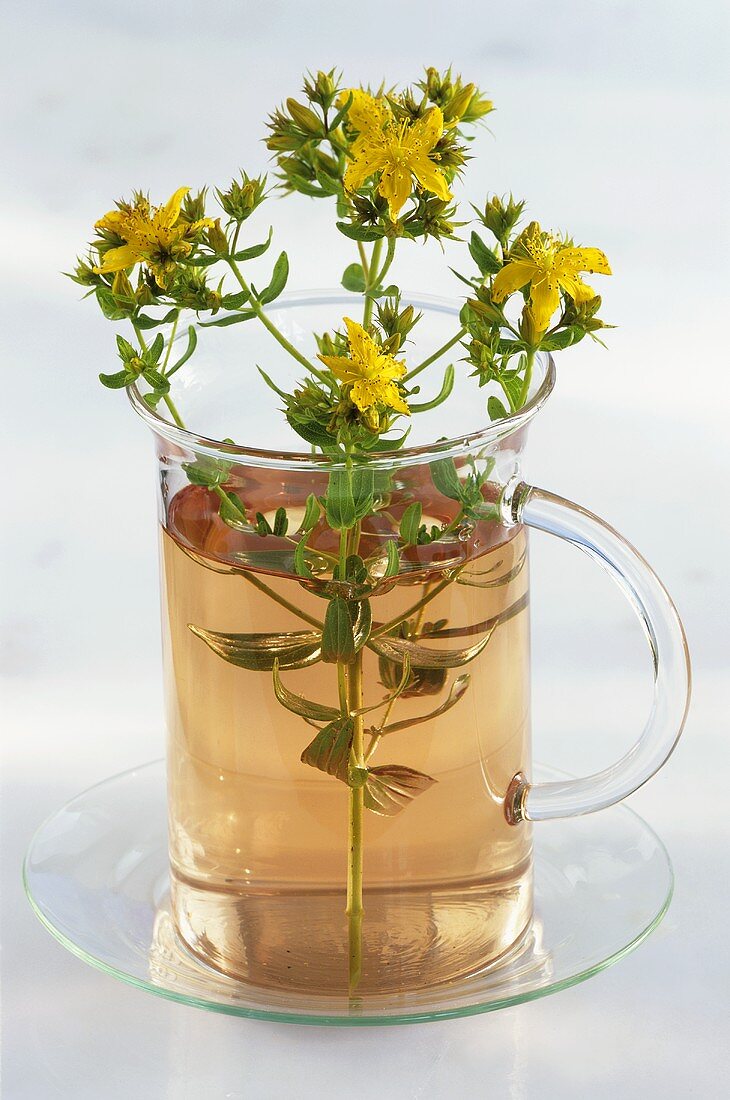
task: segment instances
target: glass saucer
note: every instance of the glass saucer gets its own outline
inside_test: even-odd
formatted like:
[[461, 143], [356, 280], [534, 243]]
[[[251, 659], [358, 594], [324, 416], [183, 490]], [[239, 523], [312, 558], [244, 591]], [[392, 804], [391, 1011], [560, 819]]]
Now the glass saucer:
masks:
[[[24, 881], [30, 902], [42, 923], [68, 950], [106, 973], [165, 998], [232, 1015], [298, 1023], [333, 1025], [396, 1024], [470, 1015], [510, 1006], [564, 989], [599, 973], [639, 945], [658, 925], [669, 906], [673, 884], [672, 866], [662, 842], [638, 815], [623, 805], [583, 818], [538, 824], [535, 828], [535, 919], [526, 936], [505, 959], [467, 978], [411, 993], [359, 997], [304, 995], [254, 987], [230, 979], [197, 962], [178, 941], [169, 912], [164, 761], [157, 761], [108, 779], [77, 796], [42, 825], [31, 843], [24, 866]], [[549, 768], [536, 767], [537, 780], [565, 778]]]

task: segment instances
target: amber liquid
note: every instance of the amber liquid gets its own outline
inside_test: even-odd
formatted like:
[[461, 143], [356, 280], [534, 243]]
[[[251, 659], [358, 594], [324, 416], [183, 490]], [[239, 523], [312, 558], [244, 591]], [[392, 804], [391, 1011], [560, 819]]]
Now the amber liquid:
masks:
[[[163, 530], [165, 670], [169, 736], [169, 815], [173, 913], [179, 934], [199, 959], [231, 976], [257, 985], [320, 993], [346, 993], [348, 980], [348, 931], [345, 913], [347, 861], [348, 787], [336, 779], [302, 763], [299, 756], [316, 731], [276, 702], [271, 673], [245, 670], [225, 662], [190, 631], [189, 624], [223, 632], [299, 631], [307, 626], [240, 575], [219, 572]], [[428, 620], [447, 620], [446, 629], [501, 618], [485, 650], [464, 669], [449, 670], [445, 685], [395, 702], [391, 722], [428, 712], [444, 701], [455, 675], [468, 671], [471, 685], [455, 707], [434, 720], [390, 735], [381, 741], [371, 764], [402, 764], [428, 774], [437, 781], [394, 818], [366, 811], [364, 826], [364, 907], [361, 994], [413, 990], [457, 979], [490, 964], [514, 946], [529, 924], [532, 910], [531, 837], [528, 825], [508, 825], [503, 804], [511, 779], [529, 763], [529, 648], [525, 535], [521, 531], [473, 558], [461, 575], [480, 584], [450, 583], [428, 606]], [[373, 619], [386, 623], [414, 604], [440, 576], [433, 569], [372, 598]], [[320, 663], [281, 674], [289, 689], [337, 707], [335, 666]], [[313, 616], [322, 618], [324, 602], [293, 578], [258, 574], [272, 590]], [[364, 651], [364, 703], [375, 703], [385, 695], [376, 654]], [[484, 635], [439, 639], [438, 646], [460, 648]]]

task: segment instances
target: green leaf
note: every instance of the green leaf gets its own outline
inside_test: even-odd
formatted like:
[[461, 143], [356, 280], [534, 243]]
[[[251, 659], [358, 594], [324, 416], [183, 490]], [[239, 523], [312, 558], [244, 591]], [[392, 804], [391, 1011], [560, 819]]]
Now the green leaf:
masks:
[[126, 339], [117, 333], [116, 339], [119, 355], [123, 362], [128, 362], [139, 355], [137, 351]]
[[432, 721], [456, 705], [464, 695], [469, 686], [470, 678], [468, 674], [464, 674], [456, 678], [445, 702], [438, 708], [424, 715], [409, 718], [399, 722], [390, 724], [376, 731], [382, 736], [403, 730], [422, 723]]
[[163, 394], [169, 392], [170, 388], [170, 384], [166, 378], [159, 372], [151, 368], [145, 368], [142, 372], [142, 376], [154, 390]]
[[233, 315], [229, 315], [214, 321], [204, 322], [199, 322], [199, 327], [227, 327], [231, 325], [236, 324], [252, 319], [257, 314], [252, 310], [245, 310]]
[[387, 563], [385, 571], [383, 575], [383, 579], [397, 575], [400, 567], [400, 557], [397, 542], [393, 539], [389, 539], [386, 543]]
[[288, 519], [285, 508], [281, 506], [277, 508], [274, 519], [273, 529], [273, 533], [275, 536], [282, 537], [286, 535], [288, 528]]
[[334, 445], [336, 439], [324, 426], [313, 420], [300, 421], [287, 410], [286, 418], [294, 432], [311, 445], [325, 449]]
[[366, 282], [363, 269], [361, 263], [351, 263], [345, 270], [342, 277], [342, 285], [345, 289], [354, 293], [364, 293], [366, 288]]
[[356, 223], [344, 222], [336, 222], [337, 227], [341, 233], [350, 239], [363, 242], [372, 242], [381, 239], [384, 235], [383, 230], [362, 226]]
[[105, 317], [110, 320], [118, 320], [123, 319], [129, 316], [130, 310], [121, 308], [118, 304], [111, 291], [107, 286], [96, 288], [95, 295], [98, 303]]
[[472, 232], [469, 245], [469, 251], [474, 261], [477, 265], [482, 275], [495, 274], [500, 271], [502, 264], [495, 254], [485, 243], [476, 232]]
[[157, 364], [164, 349], [165, 344], [164, 337], [159, 332], [152, 343], [143, 354], [143, 358], [144, 362], [153, 366]]
[[294, 569], [298, 576], [312, 578], [313, 575], [306, 556], [307, 550], [307, 539], [306, 532], [296, 545], [294, 553]]
[[447, 457], [430, 463], [430, 470], [433, 483], [439, 492], [446, 497], [460, 502], [463, 497], [463, 488], [453, 460]]
[[401, 538], [405, 545], [415, 545], [417, 542], [419, 529], [421, 525], [422, 507], [421, 502], [415, 501], [407, 507], [401, 519], [400, 524], [399, 531]]
[[356, 652], [352, 618], [346, 601], [339, 597], [334, 597], [328, 604], [324, 622], [324, 628], [322, 638], [322, 660], [327, 663], [334, 663], [341, 662], [347, 664], [353, 660]]
[[404, 766], [391, 764], [369, 769], [364, 791], [364, 804], [371, 811], [381, 816], [394, 816], [404, 809], [419, 795], [431, 787], [437, 781], [426, 774]]
[[304, 515], [300, 524], [299, 531], [304, 534], [309, 532], [316, 526], [319, 521], [321, 513], [321, 509], [317, 498], [315, 494], [310, 494], [307, 498]]
[[351, 489], [354, 507], [355, 519], [362, 519], [372, 511], [374, 498], [374, 472], [372, 468], [367, 466], [357, 465], [352, 468], [351, 475]]
[[197, 335], [195, 326], [191, 325], [188, 328], [188, 343], [185, 351], [181, 357], [167, 370], [167, 377], [169, 377], [181, 367], [189, 360], [196, 348], [197, 344]]
[[356, 653], [366, 644], [369, 639], [372, 627], [372, 613], [370, 601], [367, 599], [357, 602], [357, 612], [353, 626], [353, 632]]
[[450, 395], [453, 389], [454, 384], [455, 374], [453, 365], [449, 365], [446, 369], [441, 389], [437, 396], [426, 402], [421, 403], [409, 404], [411, 413], [418, 413], [427, 411], [432, 409], [443, 403]]
[[475, 659], [486, 648], [496, 627], [492, 626], [481, 640], [471, 646], [460, 649], [429, 649], [412, 640], [385, 636], [371, 637], [368, 644], [375, 652], [392, 660], [402, 660], [407, 653], [413, 667], [424, 668], [448, 668], [461, 667]]
[[122, 389], [136, 380], [136, 376], [134, 372], [123, 370], [113, 374], [99, 374], [99, 379], [104, 386], [111, 389]]
[[275, 661], [281, 669], [296, 669], [306, 667], [319, 661], [321, 649], [321, 634], [317, 631], [309, 631], [278, 633], [237, 633], [231, 634], [205, 630], [190, 623], [189, 628], [194, 635], [199, 638], [215, 653], [230, 664], [252, 671], [273, 671]]
[[289, 273], [289, 262], [286, 252], [282, 252], [276, 262], [274, 267], [269, 285], [257, 295], [259, 303], [264, 304], [271, 302], [280, 295], [285, 288]]
[[508, 413], [503, 403], [495, 396], [490, 396], [487, 402], [487, 410], [491, 420], [494, 421], [503, 419], [508, 417]]
[[264, 254], [269, 249], [273, 234], [273, 227], [270, 228], [267, 240], [261, 244], [251, 246], [235, 253], [233, 257], [234, 261], [245, 261], [256, 258]]
[[330, 472], [326, 498], [326, 514], [329, 525], [335, 530], [349, 529], [354, 525], [356, 518], [355, 505], [353, 497], [351, 476], [349, 469], [335, 469]]
[[211, 488], [221, 485], [228, 479], [232, 463], [223, 462], [201, 454], [194, 463], [182, 463], [182, 467], [191, 483]]
[[340, 716], [323, 728], [301, 754], [301, 761], [335, 777], [346, 784], [349, 779], [349, 763], [354, 731], [354, 722], [352, 718]]
[[227, 310], [237, 310], [250, 299], [250, 290], [243, 290], [234, 294], [227, 294], [222, 297], [221, 302], [222, 307]]
[[138, 328], [142, 330], [147, 330], [159, 327], [164, 324], [172, 323], [179, 316], [179, 308], [172, 308], [161, 319], [153, 318], [141, 313], [137, 315], [135, 322]]
[[252, 530], [252, 526], [249, 522], [246, 515], [245, 505], [236, 492], [223, 490], [226, 499], [220, 499], [219, 506], [219, 515], [224, 522], [239, 529]]
[[585, 334], [584, 329], [579, 326], [571, 326], [567, 328], [543, 337], [540, 343], [541, 350], [553, 351], [562, 350], [578, 342]]
[[275, 659], [273, 665], [273, 680], [276, 697], [282, 706], [301, 717], [318, 722], [330, 722], [340, 717], [340, 712], [334, 708], [310, 701], [288, 690], [281, 681], [279, 674], [279, 661]]
[[514, 408], [519, 407], [522, 388], [522, 381], [520, 377], [516, 375], [512, 377], [502, 377], [502, 383], [504, 388], [507, 392]]

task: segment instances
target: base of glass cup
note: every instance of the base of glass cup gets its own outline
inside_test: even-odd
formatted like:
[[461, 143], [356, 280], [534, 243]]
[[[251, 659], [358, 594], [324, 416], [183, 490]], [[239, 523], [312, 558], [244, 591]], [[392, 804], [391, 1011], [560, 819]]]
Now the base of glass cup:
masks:
[[[359, 994], [407, 993], [466, 978], [505, 957], [525, 935], [533, 916], [532, 856], [490, 880], [393, 888], [365, 889], [362, 940], [362, 974], [357, 990]], [[184, 881], [173, 873], [171, 879], [171, 912], [181, 942], [200, 962], [237, 981], [269, 989], [319, 995], [344, 994], [348, 989], [348, 944], [344, 889], [238, 891], [232, 895]]]
[[[670, 860], [659, 838], [637, 814], [623, 806], [534, 830], [534, 917], [521, 939], [505, 955], [464, 978], [406, 992], [358, 995], [302, 993], [237, 981], [198, 961], [181, 943], [170, 912], [164, 762], [158, 761], [108, 779], [74, 798], [41, 825], [30, 846], [24, 866], [25, 888], [35, 913], [50, 933], [73, 954], [105, 973], [166, 999], [236, 1016], [297, 1023], [350, 1026], [420, 1022], [492, 1011], [544, 996], [586, 980], [623, 958], [657, 927], [669, 907], [674, 883]], [[564, 774], [535, 765], [535, 781], [565, 779]]]

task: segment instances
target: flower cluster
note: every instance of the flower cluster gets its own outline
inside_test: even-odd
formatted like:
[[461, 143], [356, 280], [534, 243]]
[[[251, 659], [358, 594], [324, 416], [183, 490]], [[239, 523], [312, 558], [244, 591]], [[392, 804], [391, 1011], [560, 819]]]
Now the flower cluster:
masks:
[[[406, 345], [419, 318], [391, 277], [398, 241], [453, 238], [466, 221], [458, 221], [454, 189], [468, 161], [469, 131], [493, 110], [492, 102], [460, 75], [428, 68], [422, 80], [402, 89], [347, 87], [334, 69], [305, 77], [302, 102], [290, 96], [269, 118], [267, 144], [275, 162], [280, 189], [334, 201], [336, 228], [357, 247], [357, 257], [344, 271], [342, 285], [363, 301], [361, 322], [345, 316], [342, 326], [317, 338], [316, 355], [308, 356], [289, 342], [267, 315], [267, 306], [285, 290], [290, 268], [286, 251], [277, 255], [267, 284], [259, 290], [244, 275], [244, 264], [267, 253], [273, 236], [262, 242], [245, 241], [248, 219], [267, 197], [267, 179], [243, 171], [225, 188], [213, 189], [219, 211], [208, 210], [208, 191], [178, 187], [164, 204], [153, 206], [148, 196], [138, 191], [95, 222], [96, 237], [71, 277], [95, 296], [107, 319], [132, 322], [135, 354], [124, 359], [124, 370], [99, 376], [109, 388], [147, 383], [149, 404], [164, 404], [175, 421], [184, 423], [171, 395], [170, 377], [193, 355], [201, 329], [258, 320], [306, 372], [291, 394], [283, 392], [264, 370], [263, 376], [281, 399], [288, 423], [299, 436], [324, 452], [370, 451], [404, 419], [433, 408], [449, 397], [456, 376], [453, 364], [447, 365], [439, 392], [422, 401], [414, 378], [460, 344], [480, 386], [488, 386], [487, 411], [493, 419], [510, 415], [528, 400], [536, 353], [563, 349], [606, 326], [598, 316], [601, 299], [582, 275], [612, 273], [604, 253], [544, 231], [534, 219], [521, 229], [525, 203], [492, 195], [474, 212], [493, 243], [472, 230], [467, 248], [477, 273], [459, 276], [469, 289], [455, 337], [413, 366]], [[184, 314], [191, 316], [186, 349], [181, 357], [170, 354]], [[235, 283], [231, 289], [222, 277], [208, 282], [219, 264]], [[152, 328], [160, 331], [151, 345], [144, 334]]]

